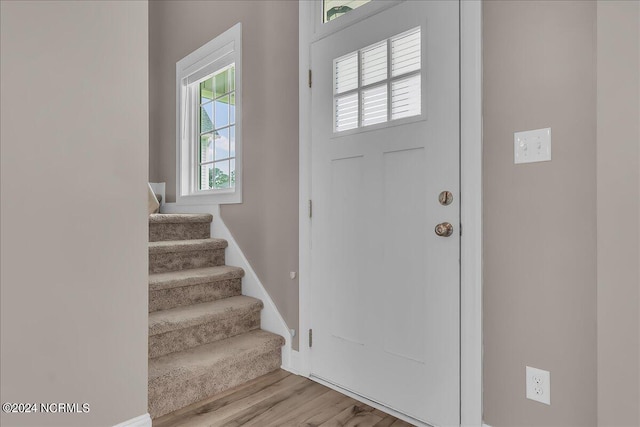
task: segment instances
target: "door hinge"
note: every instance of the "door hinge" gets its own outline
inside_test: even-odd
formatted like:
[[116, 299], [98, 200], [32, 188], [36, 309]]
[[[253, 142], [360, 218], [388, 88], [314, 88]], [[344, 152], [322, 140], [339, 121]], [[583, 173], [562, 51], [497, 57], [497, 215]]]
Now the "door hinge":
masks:
[[308, 344], [310, 348], [311, 348], [313, 344], [313, 340], [312, 329], [309, 329], [308, 336]]
[[309, 200], [308, 206], [308, 210], [309, 218], [312, 218], [313, 210], [312, 204], [312, 200]]
[[312, 86], [312, 71], [310, 68], [308, 71], [308, 85], [310, 89]]

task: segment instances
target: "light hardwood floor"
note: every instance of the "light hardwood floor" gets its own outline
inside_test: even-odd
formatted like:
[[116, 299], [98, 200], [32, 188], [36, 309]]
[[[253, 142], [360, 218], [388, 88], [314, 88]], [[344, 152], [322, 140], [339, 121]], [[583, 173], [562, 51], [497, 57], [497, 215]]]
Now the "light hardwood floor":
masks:
[[153, 427], [240, 426], [270, 427], [283, 426], [321, 426], [400, 427], [412, 425], [303, 377], [294, 375], [282, 370], [278, 370], [204, 401], [192, 405], [154, 420]]

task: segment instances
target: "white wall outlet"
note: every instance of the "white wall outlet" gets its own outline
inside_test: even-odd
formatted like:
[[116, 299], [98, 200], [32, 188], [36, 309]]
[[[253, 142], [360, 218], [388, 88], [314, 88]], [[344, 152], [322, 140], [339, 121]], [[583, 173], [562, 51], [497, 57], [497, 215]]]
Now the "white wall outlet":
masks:
[[544, 128], [535, 130], [519, 132], [514, 133], [514, 164], [551, 161], [551, 128]]
[[526, 398], [549, 405], [550, 405], [550, 372], [532, 367], [526, 366]]

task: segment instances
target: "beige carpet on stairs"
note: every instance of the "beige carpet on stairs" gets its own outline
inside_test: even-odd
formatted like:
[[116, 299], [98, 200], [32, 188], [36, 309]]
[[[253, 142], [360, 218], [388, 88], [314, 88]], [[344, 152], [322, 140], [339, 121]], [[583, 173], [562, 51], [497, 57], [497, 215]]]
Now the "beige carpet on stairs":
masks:
[[197, 214], [151, 214], [149, 221], [149, 413], [155, 418], [202, 400], [275, 370], [281, 366], [281, 348], [285, 342], [284, 338], [260, 329], [260, 311], [263, 307], [261, 300], [241, 295], [241, 282], [244, 272], [241, 268], [225, 265], [225, 251], [227, 244], [226, 240], [210, 238], [211, 215]]

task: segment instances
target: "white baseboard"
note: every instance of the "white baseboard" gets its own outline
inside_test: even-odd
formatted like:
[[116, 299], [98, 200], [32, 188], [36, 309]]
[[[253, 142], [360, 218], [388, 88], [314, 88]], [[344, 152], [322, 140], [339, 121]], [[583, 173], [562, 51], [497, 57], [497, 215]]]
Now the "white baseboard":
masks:
[[483, 427], [492, 427], [487, 424], [483, 423], [482, 426]]
[[282, 368], [296, 375], [308, 376], [303, 374], [300, 368], [300, 352], [292, 349], [290, 351], [289, 361], [288, 366], [282, 366]]
[[145, 414], [115, 425], [114, 427], [152, 427], [152, 421], [149, 413]]
[[166, 203], [161, 206], [161, 213], [208, 213], [213, 215], [213, 219], [210, 236], [227, 240], [228, 244], [225, 255], [227, 264], [243, 268], [245, 275], [242, 281], [242, 294], [262, 300], [264, 307], [261, 312], [261, 329], [283, 336], [286, 342], [282, 349], [282, 368], [295, 374], [298, 366], [292, 366], [292, 342], [290, 330], [276, 306], [230, 232], [221, 218], [219, 205], [180, 205], [176, 203]]

